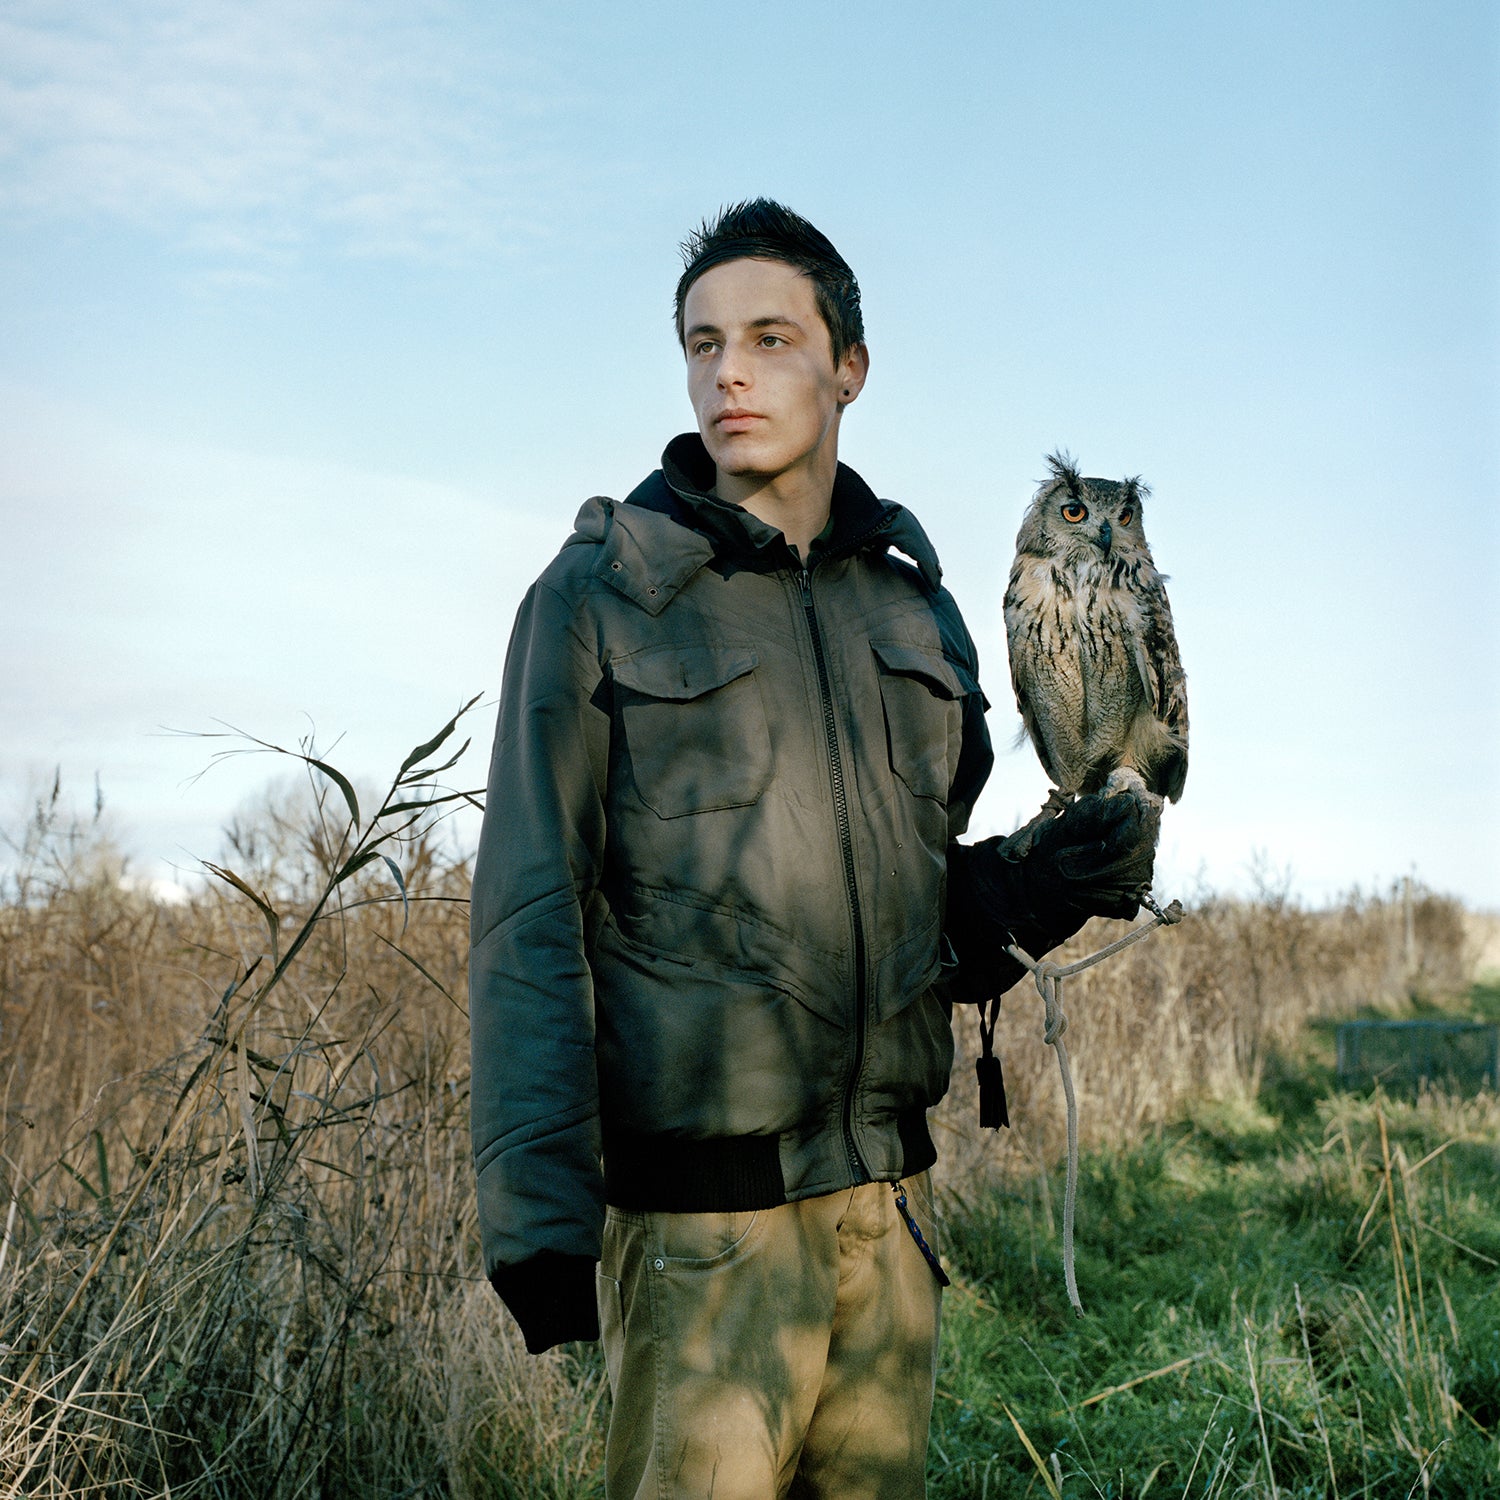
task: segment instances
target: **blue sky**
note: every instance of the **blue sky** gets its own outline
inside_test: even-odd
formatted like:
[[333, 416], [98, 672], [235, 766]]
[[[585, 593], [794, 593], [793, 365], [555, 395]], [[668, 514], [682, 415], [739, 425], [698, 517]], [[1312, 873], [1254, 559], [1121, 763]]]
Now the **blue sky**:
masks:
[[[159, 733], [227, 721], [287, 743], [314, 727], [339, 764], [374, 783], [472, 693], [495, 694], [513, 608], [590, 493], [626, 493], [691, 419], [668, 312], [682, 234], [721, 203], [761, 192], [784, 199], [826, 229], [861, 276], [872, 352], [872, 380], [844, 424], [843, 457], [925, 522], [980, 645], [997, 745], [1014, 733], [999, 606], [1020, 517], [1052, 447], [1070, 447], [1089, 474], [1142, 473], [1154, 488], [1146, 529], [1170, 585], [1193, 708], [1192, 773], [1165, 825], [1159, 890], [1244, 889], [1256, 864], [1289, 874], [1309, 901], [1414, 873], [1477, 904], [1500, 907], [1500, 494], [1500, 13], [1486, 3], [757, 5], [523, 6], [463, 0], [74, 4], [0, 0], [0, 674], [0, 814], [11, 831], [55, 766], [82, 803], [99, 775], [117, 835], [151, 876], [220, 853], [219, 827], [276, 768], [250, 759], [193, 780], [215, 746]], [[1045, 786], [1033, 754], [1004, 748], [975, 829], [999, 832], [1032, 812]], [[475, 719], [480, 780], [492, 710]]]

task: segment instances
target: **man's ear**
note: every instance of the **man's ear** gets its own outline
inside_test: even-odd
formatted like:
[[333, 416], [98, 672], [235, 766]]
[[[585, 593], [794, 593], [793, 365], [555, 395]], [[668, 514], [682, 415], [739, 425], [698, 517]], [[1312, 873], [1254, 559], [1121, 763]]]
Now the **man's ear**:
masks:
[[841, 379], [840, 396], [840, 406], [846, 406], [856, 399], [862, 389], [868, 375], [870, 359], [867, 345], [862, 342], [852, 346], [846, 353], [838, 367]]

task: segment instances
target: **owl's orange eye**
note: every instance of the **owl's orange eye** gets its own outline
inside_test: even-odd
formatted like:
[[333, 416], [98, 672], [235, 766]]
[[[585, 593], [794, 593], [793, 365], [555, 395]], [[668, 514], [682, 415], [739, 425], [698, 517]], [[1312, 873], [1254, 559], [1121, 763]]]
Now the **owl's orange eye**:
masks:
[[1120, 525], [1129, 525], [1133, 517], [1133, 509], [1127, 508], [1120, 513], [1119, 519]]
[[1072, 501], [1062, 506], [1061, 513], [1066, 521], [1077, 524], [1087, 518], [1088, 512], [1084, 505], [1076, 501]]

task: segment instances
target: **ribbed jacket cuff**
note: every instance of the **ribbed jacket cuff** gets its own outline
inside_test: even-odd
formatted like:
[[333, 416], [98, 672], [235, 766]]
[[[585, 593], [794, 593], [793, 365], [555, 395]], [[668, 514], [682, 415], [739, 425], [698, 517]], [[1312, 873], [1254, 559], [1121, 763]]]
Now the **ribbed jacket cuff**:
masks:
[[545, 1251], [516, 1264], [497, 1266], [489, 1279], [519, 1325], [529, 1354], [539, 1354], [556, 1345], [574, 1340], [593, 1341], [600, 1337], [595, 1287], [595, 1259]]

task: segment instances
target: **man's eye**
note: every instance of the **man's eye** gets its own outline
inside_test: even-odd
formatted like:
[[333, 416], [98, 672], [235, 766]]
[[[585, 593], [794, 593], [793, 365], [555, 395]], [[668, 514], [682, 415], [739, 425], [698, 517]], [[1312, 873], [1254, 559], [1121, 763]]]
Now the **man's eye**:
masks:
[[703, 355], [711, 352], [716, 346], [713, 341], [703, 340], [696, 343], [693, 347], [693, 351], [695, 355]]
[[760, 341], [763, 346], [770, 347], [776, 347], [786, 342], [781, 336], [772, 334], [764, 334]]

